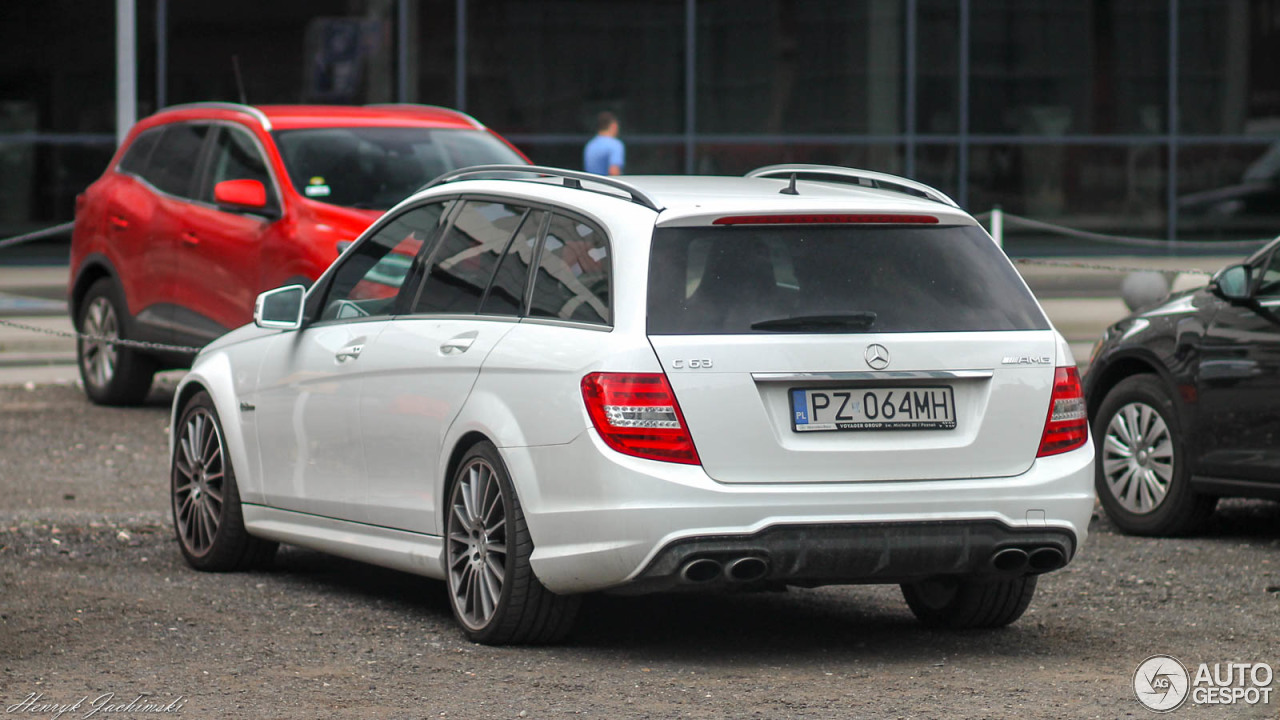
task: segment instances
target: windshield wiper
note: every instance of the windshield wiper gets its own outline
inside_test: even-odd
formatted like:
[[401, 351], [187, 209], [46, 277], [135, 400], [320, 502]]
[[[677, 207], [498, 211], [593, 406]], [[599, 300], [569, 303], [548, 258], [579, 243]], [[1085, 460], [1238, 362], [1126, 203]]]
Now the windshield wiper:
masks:
[[824, 315], [813, 315], [774, 319], [755, 322], [750, 326], [752, 330], [779, 332], [840, 332], [869, 329], [876, 323], [877, 313], [870, 311], [860, 311], [855, 313]]

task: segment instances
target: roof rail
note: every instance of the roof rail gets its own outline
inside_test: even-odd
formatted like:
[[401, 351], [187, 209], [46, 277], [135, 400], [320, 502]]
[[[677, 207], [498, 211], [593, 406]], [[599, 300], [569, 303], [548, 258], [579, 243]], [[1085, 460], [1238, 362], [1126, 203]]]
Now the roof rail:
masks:
[[495, 179], [520, 179], [494, 177], [514, 173], [533, 174], [563, 178], [565, 187], [616, 196], [612, 193], [585, 187], [582, 183], [592, 183], [609, 187], [626, 193], [630, 201], [660, 213], [663, 208], [649, 195], [631, 184], [613, 177], [549, 167], [532, 165], [484, 165], [458, 169], [445, 173], [426, 184], [419, 191], [460, 180]]
[[169, 106], [161, 109], [161, 112], [175, 110], [200, 109], [221, 109], [241, 112], [254, 117], [262, 126], [264, 130], [270, 132], [272, 129], [272, 125], [268, 117], [258, 108], [238, 103], [214, 101], [205, 101]]
[[874, 188], [915, 195], [922, 195], [927, 199], [959, 208], [958, 204], [944, 193], [928, 185], [894, 175], [846, 167], [811, 164], [781, 164], [758, 168], [747, 173], [745, 177], [760, 178], [776, 178], [785, 179], [794, 174], [804, 180], [861, 185], [868, 184]]
[[372, 103], [363, 106], [372, 109], [408, 109], [431, 110], [441, 110], [459, 115], [471, 122], [476, 129], [486, 129], [486, 126], [473, 116], [469, 114], [459, 110], [443, 106], [415, 103]]

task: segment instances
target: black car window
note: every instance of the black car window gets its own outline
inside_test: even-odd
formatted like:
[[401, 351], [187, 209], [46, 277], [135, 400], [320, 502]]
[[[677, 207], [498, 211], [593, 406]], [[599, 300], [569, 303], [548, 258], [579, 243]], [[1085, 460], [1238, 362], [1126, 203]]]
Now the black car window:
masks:
[[499, 263], [492, 282], [481, 306], [480, 314], [522, 315], [524, 307], [524, 298], [528, 284], [529, 268], [532, 262], [540, 230], [547, 215], [546, 211], [534, 210], [528, 213]]
[[163, 132], [164, 128], [153, 128], [139, 134], [130, 145], [118, 165], [118, 170], [140, 176], [145, 177], [148, 160]]
[[250, 179], [260, 181], [267, 190], [269, 206], [274, 204], [274, 193], [265, 161], [256, 144], [248, 132], [239, 128], [220, 127], [214, 141], [214, 149], [208, 167], [208, 176], [202, 191], [201, 199], [207, 202], [214, 202], [214, 187], [217, 183], [230, 180]]
[[159, 190], [180, 197], [190, 197], [195, 173], [203, 143], [209, 129], [206, 124], [176, 123], [165, 127], [164, 132], [153, 152], [144, 177]]
[[435, 203], [407, 210], [380, 228], [374, 236], [352, 248], [338, 260], [339, 264], [328, 287], [320, 321], [392, 315], [397, 295], [405, 284], [415, 259], [423, 245], [434, 233], [444, 213], [445, 203]]
[[525, 208], [495, 201], [471, 200], [466, 202], [432, 254], [426, 279], [413, 309], [414, 313], [450, 313], [473, 314], [478, 312], [482, 296], [491, 279], [498, 260], [505, 251], [511, 238], [524, 218]]
[[603, 232], [586, 222], [556, 213], [551, 219], [538, 265], [529, 315], [598, 324], [608, 324], [610, 320], [610, 290], [611, 264], [607, 240]]
[[913, 332], [1027, 330], [1049, 329], [1048, 322], [1011, 264], [981, 228], [975, 226], [765, 225], [742, 227], [659, 228], [653, 233], [647, 306], [649, 332], [656, 335], [737, 334], [779, 332]]

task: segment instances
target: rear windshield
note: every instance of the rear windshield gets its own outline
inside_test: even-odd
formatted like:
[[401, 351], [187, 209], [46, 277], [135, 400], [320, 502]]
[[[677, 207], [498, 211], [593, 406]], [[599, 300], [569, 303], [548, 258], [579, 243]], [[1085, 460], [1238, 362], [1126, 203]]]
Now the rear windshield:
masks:
[[1048, 322], [1010, 263], [980, 228], [972, 226], [788, 226], [661, 228], [655, 230], [650, 261], [648, 304], [648, 333], [655, 335], [728, 334], [794, 332], [874, 333], [1027, 330], [1049, 329]]

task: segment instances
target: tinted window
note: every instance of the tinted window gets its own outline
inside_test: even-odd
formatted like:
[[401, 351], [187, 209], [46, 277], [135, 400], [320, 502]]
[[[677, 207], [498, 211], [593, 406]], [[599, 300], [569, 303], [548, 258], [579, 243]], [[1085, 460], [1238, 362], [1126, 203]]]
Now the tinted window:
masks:
[[432, 254], [429, 272], [414, 309], [417, 313], [455, 313], [470, 314], [478, 311], [483, 294], [491, 279], [498, 260], [505, 251], [509, 241], [524, 217], [525, 208], [496, 202], [472, 200], [465, 203], [454, 222]]
[[735, 334], [757, 332], [902, 332], [1048, 329], [1048, 323], [1010, 263], [984, 233], [977, 227], [821, 226], [656, 229], [651, 253], [647, 324], [651, 334]]
[[118, 165], [119, 171], [145, 176], [145, 171], [149, 157], [155, 147], [163, 132], [163, 128], [153, 128], [138, 135], [128, 149]]
[[345, 319], [388, 315], [393, 312], [397, 295], [408, 277], [413, 261], [425, 241], [429, 240], [439, 224], [445, 204], [437, 203], [408, 210], [381, 228], [374, 236], [354, 247], [341, 257], [327, 293], [321, 320]]
[[609, 323], [610, 261], [607, 242], [603, 233], [594, 227], [576, 219], [560, 215], [553, 215], [547, 233], [537, 272], [529, 315], [592, 323]]
[[547, 213], [535, 210], [528, 213], [499, 263], [491, 285], [481, 307], [481, 314], [495, 314], [522, 315], [530, 268], [539, 232]]
[[1256, 295], [1260, 299], [1272, 299], [1280, 297], [1280, 251], [1274, 251], [1267, 262], [1261, 269], [1261, 275]]
[[526, 164], [524, 160], [507, 146], [486, 131], [390, 127], [328, 128], [279, 131], [275, 136], [290, 178], [299, 193], [312, 199], [338, 205], [372, 209], [388, 209], [442, 173], [461, 167], [482, 164]]
[[185, 197], [189, 196], [201, 148], [209, 126], [184, 123], [178, 123], [166, 126], [164, 132], [151, 157], [145, 178], [160, 190], [170, 194]]
[[263, 183], [270, 199], [273, 193], [269, 175], [263, 158], [249, 132], [236, 128], [224, 127], [219, 129], [214, 144], [214, 150], [209, 166], [210, 179], [203, 191], [201, 199], [212, 203], [214, 199], [214, 184], [228, 180], [251, 179]]

